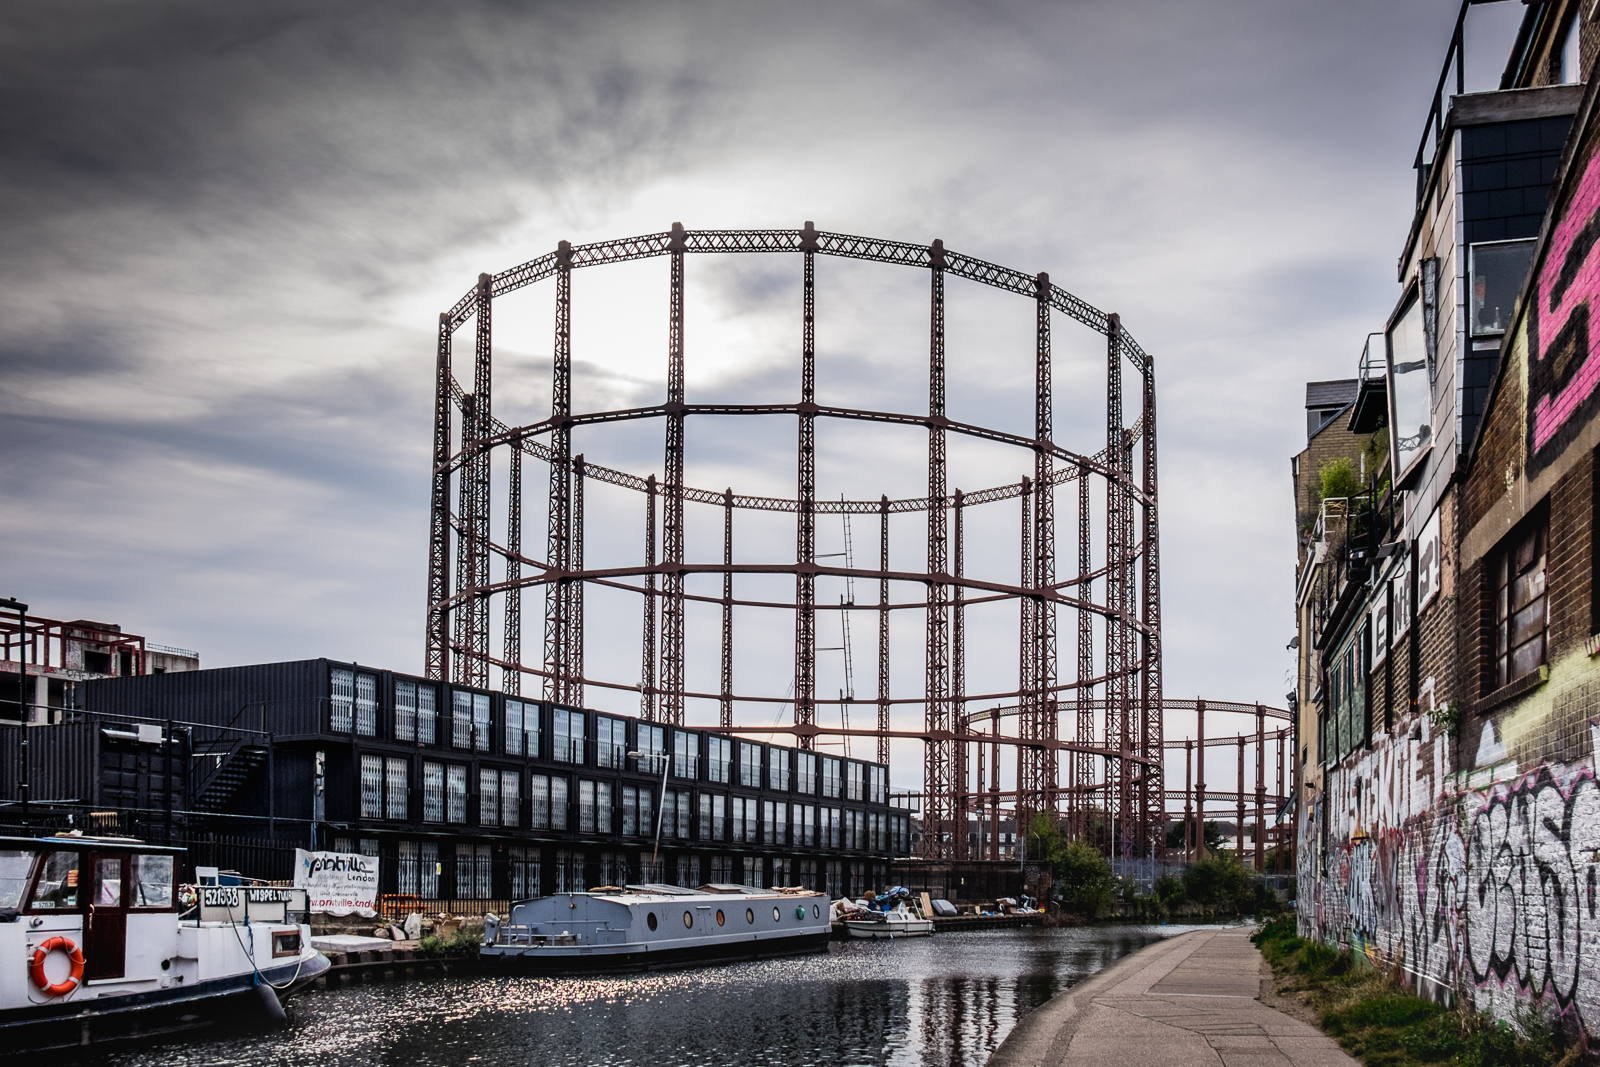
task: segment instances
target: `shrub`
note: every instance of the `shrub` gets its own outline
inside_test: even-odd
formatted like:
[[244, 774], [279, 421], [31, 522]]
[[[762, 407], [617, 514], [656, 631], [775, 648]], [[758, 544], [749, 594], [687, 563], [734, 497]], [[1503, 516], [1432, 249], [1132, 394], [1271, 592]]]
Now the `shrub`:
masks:
[[1362, 492], [1363, 486], [1351, 460], [1345, 457], [1339, 457], [1324, 464], [1320, 471], [1320, 493], [1321, 499], [1352, 497]]

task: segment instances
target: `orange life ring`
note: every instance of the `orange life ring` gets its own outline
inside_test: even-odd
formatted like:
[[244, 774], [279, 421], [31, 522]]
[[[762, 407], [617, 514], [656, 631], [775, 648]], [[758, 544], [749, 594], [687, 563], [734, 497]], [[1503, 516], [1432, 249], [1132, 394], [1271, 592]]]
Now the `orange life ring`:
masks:
[[[74, 991], [80, 985], [84, 971], [84, 957], [81, 950], [68, 938], [55, 935], [37, 946], [32, 956], [30, 966], [30, 977], [35, 986], [47, 995], [54, 997], [64, 996]], [[66, 953], [71, 963], [71, 971], [67, 978], [58, 983], [50, 984], [44, 970], [44, 963], [47, 957], [57, 949]]]

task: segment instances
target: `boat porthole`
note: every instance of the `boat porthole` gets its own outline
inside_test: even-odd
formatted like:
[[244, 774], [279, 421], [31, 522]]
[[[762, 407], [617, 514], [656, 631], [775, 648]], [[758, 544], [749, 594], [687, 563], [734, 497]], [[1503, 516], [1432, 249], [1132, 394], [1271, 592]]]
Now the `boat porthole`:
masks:
[[754, 914], [753, 909], [747, 908], [746, 914], [747, 918], [747, 924], [753, 924], [754, 920]]
[[656, 915], [652, 912], [647, 914], [647, 926], [652, 932], [658, 929], [658, 921]]
[[818, 905], [813, 905], [813, 912], [814, 918], [820, 918], [820, 909]]
[[803, 920], [804, 914], [804, 910], [803, 905], [798, 905], [795, 910], [796, 920]]
[[693, 928], [693, 917], [692, 912], [686, 910], [683, 915], [683, 921], [686, 928]]
[[774, 922], [781, 922], [781, 910], [777, 907], [773, 907], [773, 912]]
[[720, 908], [716, 912], [716, 921], [719, 926], [725, 925], [725, 917], [724, 913]]

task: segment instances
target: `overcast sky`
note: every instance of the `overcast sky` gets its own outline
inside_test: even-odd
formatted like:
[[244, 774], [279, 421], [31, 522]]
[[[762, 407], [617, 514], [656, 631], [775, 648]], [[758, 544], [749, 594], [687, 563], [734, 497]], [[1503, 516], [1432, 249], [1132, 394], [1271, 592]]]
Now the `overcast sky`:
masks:
[[[1415, 181], [1409, 166], [1454, 17], [1456, 0], [1135, 0], [1041, 3], [152, 3], [59, 2], [0, 6], [0, 590], [50, 617], [110, 620], [161, 643], [198, 649], [206, 666], [321, 656], [421, 671], [434, 321], [477, 278], [572, 242], [666, 229], [800, 225], [948, 246], [1051, 279], [1123, 321], [1159, 363], [1167, 694], [1281, 703], [1290, 686], [1294, 540], [1288, 458], [1304, 445], [1303, 383], [1352, 375], [1363, 337], [1389, 314]], [[706, 398], [792, 393], [793, 260], [723, 268], [691, 260], [690, 391]], [[915, 411], [924, 339], [925, 278], [893, 281], [828, 263], [818, 269], [822, 390], [838, 402], [883, 398], [906, 381]], [[597, 275], [575, 280], [581, 404], [658, 401], [665, 303], [656, 260], [608, 287]], [[953, 403], [998, 422], [1027, 420], [1027, 318], [965, 295], [973, 309], [965, 335], [952, 328]], [[499, 410], [536, 419], [548, 402], [548, 295], [508, 311]], [[710, 427], [692, 446], [691, 483], [781, 493], [793, 459]], [[1062, 356], [1057, 440], [1091, 453], [1105, 443], [1095, 378], [1079, 377]], [[824, 441], [822, 496], [878, 494], [860, 437]], [[1497, 77], [1521, 4], [1483, 8], [1476, 84]], [[646, 449], [625, 437], [593, 448], [643, 474], [659, 467], [659, 426]], [[1021, 474], [981, 456], [952, 485], [997, 484]], [[750, 628], [777, 645], [750, 655], [787, 680], [784, 627]], [[591, 660], [637, 674], [633, 635], [612, 655], [591, 635]], [[919, 760], [897, 758], [896, 784], [915, 785]], [[857, 550], [875, 552], [876, 525], [856, 527]], [[692, 542], [690, 557], [719, 555], [720, 543]]]

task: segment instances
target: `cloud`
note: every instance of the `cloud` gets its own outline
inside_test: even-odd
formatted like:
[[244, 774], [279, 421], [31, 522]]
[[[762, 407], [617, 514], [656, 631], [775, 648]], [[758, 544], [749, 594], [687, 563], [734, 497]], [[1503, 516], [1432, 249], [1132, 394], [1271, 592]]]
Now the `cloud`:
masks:
[[[1169, 691], [1279, 701], [1292, 609], [1293, 540], [1286, 460], [1300, 445], [1302, 382], [1348, 374], [1363, 335], [1388, 312], [1413, 183], [1408, 165], [1455, 6], [1363, 2], [873, 3], [842, 4], [75, 3], [8, 8], [0, 35], [0, 223], [0, 517], [6, 589], [54, 617], [112, 616], [157, 641], [200, 648], [209, 665], [320, 655], [420, 668], [434, 321], [477, 278], [573, 241], [689, 227], [799, 226], [929, 241], [1050, 277], [1123, 319], [1159, 363]], [[793, 394], [799, 310], [792, 259], [694, 260], [690, 264], [690, 388], [705, 399], [769, 399]], [[819, 266], [819, 390], [836, 402], [914, 410], [925, 401], [925, 275], [830, 261]], [[664, 372], [665, 294], [660, 261], [578, 274], [573, 285], [580, 404], [652, 403]], [[952, 284], [952, 406], [1019, 430], [1030, 425], [1029, 308]], [[918, 495], [923, 440], [828, 424], [821, 439], [822, 495]], [[497, 412], [531, 422], [547, 410], [551, 332], [548, 293], [536, 289], [497, 309]], [[691, 426], [691, 479], [780, 494], [792, 486], [793, 426]], [[1090, 453], [1104, 443], [1098, 396], [1104, 342], [1058, 325], [1058, 436]], [[741, 641], [741, 678], [781, 696], [789, 673], [783, 620], [751, 621]], [[639, 555], [636, 501], [594, 488], [593, 554]], [[659, 425], [584, 439], [591, 458], [642, 472], [660, 468]], [[954, 453], [963, 488], [1012, 480], [1027, 463], [960, 444]], [[637, 607], [619, 598], [612, 623], [621, 640], [589, 657], [631, 680]], [[752, 515], [736, 541], [741, 552], [790, 552], [793, 528]], [[895, 689], [920, 690], [918, 640], [896, 630]], [[915, 558], [920, 534], [911, 523], [894, 527], [894, 551]], [[690, 555], [719, 555], [720, 527], [708, 520]], [[858, 552], [876, 553], [874, 521], [853, 530]], [[914, 784], [920, 768], [897, 751], [896, 784]], [[857, 631], [858, 664], [870, 663], [871, 629]]]

